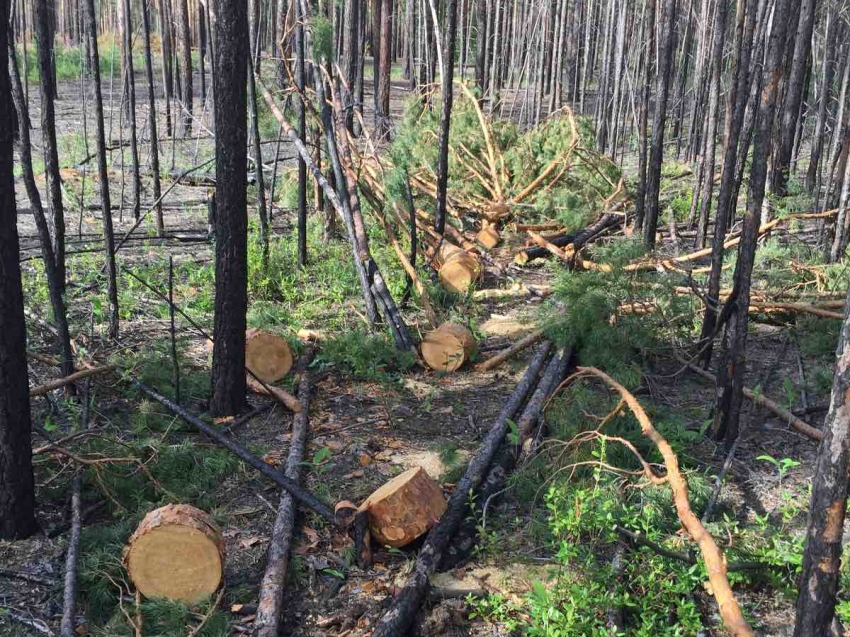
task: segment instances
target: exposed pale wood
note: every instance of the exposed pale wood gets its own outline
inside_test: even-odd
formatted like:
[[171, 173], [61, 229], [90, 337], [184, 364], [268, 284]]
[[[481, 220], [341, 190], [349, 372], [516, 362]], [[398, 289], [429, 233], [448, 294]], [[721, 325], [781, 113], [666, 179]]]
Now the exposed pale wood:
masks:
[[213, 594], [221, 584], [225, 558], [225, 548], [220, 529], [208, 514], [190, 505], [180, 504], [170, 504], [148, 513], [131, 536], [125, 556], [125, 563], [131, 578], [137, 589], [147, 598], [163, 598], [182, 601], [191, 604], [199, 602]]
[[445, 323], [424, 336], [421, 347], [422, 357], [428, 366], [436, 371], [449, 372], [456, 371], [469, 359], [476, 349], [476, 341], [471, 332], [463, 326], [452, 323]]
[[49, 392], [69, 385], [83, 379], [96, 375], [114, 370], [114, 366], [106, 365], [82, 370], [63, 378], [54, 380], [39, 386], [30, 389], [30, 398], [40, 396], [49, 393]]
[[257, 378], [265, 383], [271, 383], [279, 381], [287, 375], [293, 365], [293, 357], [291, 348], [286, 340], [275, 334], [254, 328], [246, 331], [246, 366]]
[[544, 331], [541, 329], [535, 331], [516, 342], [485, 361], [475, 366], [475, 371], [488, 371], [498, 366], [515, 354], [525, 349], [542, 338]]
[[279, 387], [260, 383], [249, 375], [246, 375], [246, 384], [249, 390], [258, 394], [269, 395], [297, 414], [301, 409], [300, 402], [287, 391]]
[[427, 473], [422, 467], [413, 467], [392, 479], [374, 492], [364, 501], [359, 510], [368, 512], [369, 525], [372, 535], [380, 544], [397, 548], [405, 546], [421, 536], [436, 524], [446, 509], [447, 504], [440, 487]]

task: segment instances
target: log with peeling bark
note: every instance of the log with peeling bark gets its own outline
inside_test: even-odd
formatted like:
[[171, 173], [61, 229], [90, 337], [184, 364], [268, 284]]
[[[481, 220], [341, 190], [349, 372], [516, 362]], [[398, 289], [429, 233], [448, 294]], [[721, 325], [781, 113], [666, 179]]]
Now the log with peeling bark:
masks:
[[358, 510], [368, 512], [368, 519], [372, 537], [382, 545], [398, 548], [408, 545], [433, 527], [446, 510], [447, 504], [440, 487], [427, 473], [422, 467], [414, 467], [402, 473], [380, 487], [365, 500]]
[[[574, 257], [582, 247], [622, 221], [622, 217], [612, 212], [607, 212], [599, 217], [596, 221], [587, 227], [573, 234], [565, 234], [547, 237], [546, 240], [553, 245], [563, 250], [567, 260]], [[546, 257], [553, 253], [544, 246], [538, 244], [524, 249], [515, 255], [514, 262], [520, 266], [534, 259]], [[528, 232], [535, 231], [528, 228]]]
[[678, 458], [669, 443], [655, 428], [639, 402], [630, 392], [602, 371], [592, 367], [578, 367], [578, 373], [597, 376], [620, 395], [639, 423], [642, 434], [655, 445], [662, 457], [666, 470], [666, 481], [670, 487], [675, 508], [680, 521], [700, 550], [703, 558], [711, 587], [711, 591], [718, 605], [719, 612], [726, 628], [733, 637], [754, 637], [754, 633], [744, 616], [735, 597], [728, 579], [725, 555], [694, 513], [689, 503], [687, 482], [679, 470]]
[[421, 603], [430, 589], [430, 577], [436, 570], [448, 545], [467, 513], [470, 493], [474, 493], [482, 481], [507, 433], [510, 421], [520, 409], [526, 397], [536, 385], [540, 372], [546, 364], [552, 343], [545, 342], [537, 352], [522, 379], [511, 395], [475, 456], [470, 463], [464, 476], [454, 489], [446, 511], [440, 521], [429, 533], [413, 567], [413, 571], [388, 610], [378, 622], [371, 637], [394, 637], [405, 634], [412, 624]]
[[262, 383], [248, 374], [246, 377], [246, 384], [249, 390], [255, 393], [270, 396], [285, 406], [293, 412], [298, 413], [301, 409], [300, 402], [288, 392], [282, 388], [275, 386]]
[[30, 388], [30, 398], [47, 394], [51, 391], [65, 387], [78, 381], [96, 375], [114, 370], [114, 366], [106, 365], [82, 370], [63, 378], [57, 379], [36, 387]]
[[212, 595], [222, 583], [225, 557], [225, 547], [221, 531], [210, 515], [190, 505], [180, 504], [170, 504], [148, 513], [131, 536], [125, 555], [125, 564], [132, 580], [138, 591], [147, 598], [162, 598], [195, 604]]
[[[574, 352], [570, 349], [552, 357], [543, 373], [533, 394], [526, 404], [517, 422], [520, 439], [517, 444], [504, 442], [479, 489], [476, 499], [476, 504], [485, 510], [495, 497], [503, 491], [507, 477], [513, 470], [522, 452], [524, 440], [532, 436], [533, 430], [546, 403], [568, 372]], [[475, 547], [479, 532], [478, 521], [474, 516], [468, 516], [456, 533], [440, 562], [439, 570], [446, 571], [456, 568], [470, 555]]]
[[[295, 524], [296, 502], [290, 494], [284, 491], [281, 496], [269, 548], [267, 565], [260, 588], [259, 597], [254, 628], [256, 637], [277, 637], [282, 605]], [[312, 357], [312, 349], [301, 356], [298, 367], [302, 372], [299, 384], [298, 397], [302, 407], [294, 419], [289, 451], [286, 464], [285, 475], [295, 483], [299, 482], [309, 426], [310, 380], [307, 368]]]
[[464, 326], [454, 323], [444, 323], [436, 329], [425, 334], [421, 344], [421, 355], [426, 364], [435, 371], [448, 372], [456, 371], [466, 363], [476, 350], [476, 341], [471, 332]]
[[500, 365], [514, 355], [533, 344], [542, 338], [544, 334], [544, 330], [540, 329], [533, 332], [486, 360], [480, 363], [475, 366], [475, 371], [488, 371]]

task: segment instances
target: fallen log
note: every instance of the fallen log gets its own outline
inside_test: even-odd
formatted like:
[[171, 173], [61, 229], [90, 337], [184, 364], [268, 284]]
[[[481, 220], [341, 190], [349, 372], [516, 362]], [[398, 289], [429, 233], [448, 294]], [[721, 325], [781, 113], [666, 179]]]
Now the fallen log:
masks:
[[30, 388], [30, 398], [44, 395], [52, 391], [66, 386], [89, 377], [115, 370], [114, 366], [106, 365], [82, 370], [63, 378], [57, 379], [36, 387]]
[[512, 356], [528, 347], [542, 338], [544, 331], [541, 329], [533, 332], [490, 358], [475, 366], [475, 371], [487, 371], [495, 368]]
[[66, 562], [63, 597], [63, 610], [60, 628], [60, 637], [76, 637], [76, 626], [77, 568], [81, 529], [81, 485], [82, 479], [80, 469], [75, 473], [72, 484], [71, 507], [71, 531], [66, 552]]
[[471, 332], [464, 326], [454, 323], [444, 323], [436, 329], [425, 334], [421, 346], [421, 355], [426, 364], [435, 371], [452, 372], [460, 368], [474, 354], [476, 347], [476, 341]]
[[[573, 234], [565, 234], [546, 237], [547, 241], [556, 247], [563, 249], [565, 256], [561, 257], [568, 260], [573, 258], [583, 246], [622, 221], [622, 217], [612, 212], [604, 213], [591, 225]], [[514, 262], [518, 265], [523, 265], [534, 259], [545, 257], [552, 253], [547, 247], [539, 245], [525, 248], [515, 255]], [[528, 228], [526, 232], [535, 232], [533, 228]]]
[[[808, 424], [774, 401], [744, 386], [743, 393], [747, 398], [752, 400], [758, 405], [771, 411], [800, 432], [812, 439], [819, 441], [823, 439], [823, 432]], [[679, 359], [684, 364], [693, 372], [711, 382], [716, 383], [715, 375], [689, 362]]]
[[129, 574], [138, 591], [147, 598], [162, 598], [196, 604], [214, 593], [222, 583], [225, 557], [225, 546], [220, 529], [210, 515], [190, 505], [182, 504], [170, 504], [148, 512], [131, 537], [125, 555], [125, 564]]
[[592, 375], [599, 378], [607, 385], [619, 393], [637, 420], [644, 436], [653, 442], [662, 456], [666, 470], [666, 481], [671, 489], [678, 518], [700, 550], [703, 558], [711, 587], [711, 593], [715, 598], [724, 624], [733, 637], [755, 637], [753, 630], [745, 619], [728, 580], [725, 556], [692, 510], [689, 503], [687, 483], [680, 471], [677, 456], [668, 442], [655, 428], [643, 409], [640, 403], [628, 390], [605, 373], [593, 367], [577, 367], [578, 373]]
[[275, 386], [262, 383], [246, 374], [246, 384], [249, 390], [255, 393], [270, 396], [297, 414], [301, 408], [300, 402], [288, 392], [282, 388]]
[[314, 511], [331, 524], [336, 524], [336, 520], [333, 510], [310, 492], [280, 472], [273, 466], [258, 458], [237, 442], [228, 438], [226, 434], [216, 428], [209, 425], [183, 408], [152, 389], [134, 377], [130, 376], [131, 382], [145, 394], [185, 421], [193, 426], [215, 442], [228, 450], [291, 494], [301, 504]]
[[[281, 495], [268, 553], [268, 561], [261, 584], [254, 628], [256, 637], [277, 637], [290, 555], [295, 524], [296, 510], [295, 499], [285, 490]], [[289, 451], [284, 475], [295, 483], [299, 483], [309, 425], [310, 379], [307, 369], [312, 352], [308, 350], [299, 362], [299, 368], [303, 371], [299, 382], [298, 397], [302, 407], [294, 417]]]
[[[566, 375], [573, 357], [573, 350], [567, 350], [558, 355], [554, 355], [549, 362], [534, 393], [527, 403], [517, 423], [520, 439], [517, 444], [503, 444], [479, 490], [476, 500], [485, 514], [491, 500], [503, 491], [505, 481], [514, 468], [522, 452], [524, 439], [528, 439], [544, 405]], [[439, 571], [447, 571], [456, 568], [471, 554], [477, 541], [479, 529], [478, 520], [472, 516], [468, 516], [456, 533], [450, 545], [446, 550], [440, 563]]]
[[475, 456], [470, 463], [464, 476], [454, 489], [446, 512], [436, 526], [429, 533], [413, 567], [413, 571], [388, 610], [378, 622], [371, 637], [397, 637], [406, 633], [413, 621], [420, 605], [430, 587], [430, 577], [436, 569], [451, 539], [466, 515], [470, 493], [474, 493], [484, 477], [509, 429], [509, 422], [519, 410], [526, 397], [536, 384], [539, 373], [546, 363], [552, 343], [545, 342], [534, 357], [522, 379], [511, 395]]
[[357, 512], [366, 512], [372, 536], [382, 545], [399, 548], [409, 544], [432, 528], [444, 513], [447, 505], [440, 486], [432, 479], [422, 467], [412, 467], [383, 485], [369, 496], [359, 508]]

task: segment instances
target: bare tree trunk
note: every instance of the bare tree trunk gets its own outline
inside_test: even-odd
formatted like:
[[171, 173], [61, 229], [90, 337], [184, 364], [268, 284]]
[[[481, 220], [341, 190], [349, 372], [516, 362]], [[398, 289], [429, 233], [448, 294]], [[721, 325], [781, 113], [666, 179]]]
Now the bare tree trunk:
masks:
[[641, 229], [645, 220], [648, 147], [648, 115], [651, 93], [652, 61], [655, 57], [655, 26], [656, 0], [648, 0], [646, 10], [646, 24], [645, 33], [646, 47], [644, 55], [644, 81], [641, 92], [640, 111], [638, 127], [639, 147], [639, 171], [636, 198], [636, 228]]
[[716, 142], [719, 114], [719, 101], [720, 97], [723, 50], [725, 39], [726, 15], [726, 2], [718, 2], [715, 8], [715, 18], [711, 64], [711, 84], [709, 94], [709, 110], [707, 115], [708, 125], [705, 135], [703, 157], [703, 185], [701, 191], [700, 217], [696, 236], [695, 247], [700, 250], [705, 244], [711, 207], [711, 200], [713, 192], [716, 154]]
[[71, 346], [66, 308], [56, 269], [55, 257], [48, 223], [43, 209], [41, 197], [36, 184], [32, 163], [30, 132], [30, 120], [26, 100], [16, 62], [12, 40], [10, 38], [8, 49], [11, 92], [17, 114], [19, 151], [23, 179], [39, 235], [44, 266], [53, 316], [57, 329], [62, 358], [62, 376], [70, 376], [74, 371], [74, 358]]
[[248, 83], [250, 104], [252, 144], [254, 148], [254, 156], [255, 176], [257, 188], [258, 206], [258, 214], [260, 227], [261, 257], [261, 267], [267, 272], [269, 261], [270, 232], [266, 202], [265, 179], [263, 166], [262, 147], [259, 128], [256, 86], [253, 67], [252, 56], [248, 56]]
[[[848, 492], [848, 468], [850, 464], [850, 314], [846, 308], [836, 353], [836, 363], [829, 411], [824, 424], [824, 438], [820, 444], [815, 472], [812, 482], [812, 494], [807, 525], [807, 538], [800, 579], [794, 637], [821, 637], [830, 633], [829, 629], [834, 617]], [[850, 291], [844, 307], [850, 309]]]
[[672, 62], [673, 38], [673, 29], [677, 0], [660, 0], [664, 2], [659, 21], [661, 36], [658, 65], [656, 102], [653, 118], [653, 137], [647, 176], [644, 229], [644, 243], [648, 249], [654, 249], [659, 212], [659, 198], [661, 171], [663, 156], [664, 132]]
[[[65, 261], [65, 225], [55, 123], [54, 97], [57, 93], [54, 81], [52, 34], [47, 0], [33, 0], [33, 18], [37, 49], [37, 59], [41, 80], [39, 84], [41, 95], [41, 118], [43, 153], [48, 191], [48, 200], [52, 215], [54, 251], [57, 275], [63, 294], [65, 289], [66, 274]], [[6, 69], [8, 65], [2, 64], [0, 70]], [[9, 95], [7, 90], [3, 95]]]
[[188, 0], [177, 0], [179, 12], [178, 18], [180, 53], [180, 63], [182, 114], [180, 120], [179, 135], [191, 135], [192, 127], [193, 101], [193, 83], [192, 72], [190, 19], [188, 5]]
[[246, 406], [245, 343], [247, 300], [247, 215], [246, 211], [247, 111], [246, 88], [249, 50], [247, 4], [242, 0], [219, 0], [216, 7], [215, 38], [216, 72], [214, 76], [216, 171], [217, 178], [215, 231], [216, 237], [214, 338], [210, 409], [214, 416], [237, 415]]
[[441, 236], [445, 229], [448, 168], [449, 141], [453, 95], [454, 60], [457, 23], [457, 9], [456, 0], [447, 0], [445, 15], [445, 28], [443, 48], [442, 95], [440, 121], [440, 130], [437, 181], [437, 198], [435, 217], [435, 229]]
[[[0, 458], [4, 459], [0, 465], [0, 539], [9, 540], [22, 539], [35, 533], [38, 528], [34, 514], [35, 502], [35, 489], [31, 457], [31, 424], [26, 349], [26, 331], [20, 267], [13, 165], [13, 117], [11, 101], [5, 96], [0, 102], [0, 273], [0, 350]], [[8, 69], [8, 3], [0, 1], [0, 95], [8, 96], [10, 92]], [[42, 6], [36, 10], [43, 13], [46, 7]]]
[[205, 60], [207, 52], [207, 39], [205, 3], [202, 1], [198, 3], [198, 35], [199, 57], [200, 100], [202, 107], [206, 101], [206, 77]]
[[136, 106], [135, 79], [132, 46], [133, 39], [132, 34], [132, 16], [130, 0], [122, 0], [122, 27], [124, 58], [124, 63], [127, 81], [128, 95], [128, 115], [130, 126], [130, 143], [132, 167], [132, 191], [133, 201], [132, 210], [134, 219], [138, 221], [141, 213], [141, 185], [136, 121]]
[[169, 138], [174, 134], [172, 126], [171, 109], [171, 102], [173, 91], [172, 50], [171, 31], [169, 27], [170, 0], [159, 0], [159, 24], [161, 44], [161, 53], [166, 124], [166, 134]]
[[808, 60], [811, 54], [811, 41], [815, 19], [816, 0], [802, 0], [800, 7], [800, 16], [797, 28], [793, 59], [790, 74], [786, 85], [787, 89], [786, 98], [782, 108], [780, 129], [779, 152], [772, 168], [771, 181], [771, 191], [774, 195], [781, 196], [785, 195], [797, 129], [799, 114], [805, 91]]
[[748, 205], [744, 220], [734, 280], [733, 293], [727, 302], [733, 304], [724, 333], [721, 360], [718, 366], [714, 421], [714, 433], [730, 447], [738, 435], [739, 418], [746, 372], [746, 354], [751, 277], [754, 262], [767, 178], [767, 166], [779, 86], [782, 76], [782, 62], [785, 49], [786, 32], [792, 0], [777, 0], [772, 30], [770, 34], [758, 115], [758, 128], [753, 147], [753, 154], [750, 172]]
[[[844, 29], [840, 27], [840, 23], [832, 9], [830, 9], [826, 18], [827, 22], [824, 40], [824, 54], [822, 76], [819, 94], [818, 113], [812, 140], [812, 149], [808, 168], [805, 180], [805, 189], [809, 194], [813, 193], [817, 184], [820, 167], [820, 161], [824, 145], [825, 129], [832, 86], [834, 80], [837, 48], [830, 45], [834, 40], [836, 32], [845, 33]], [[836, 39], [841, 42], [841, 37]]]
[[[298, 217], [297, 222], [298, 262], [301, 267], [306, 267], [308, 258], [307, 253], [307, 180], [306, 163], [303, 158], [298, 157]], [[295, 0], [296, 12], [298, 23], [295, 34], [296, 60], [295, 76], [296, 86], [300, 93], [304, 95], [306, 84], [305, 57], [305, 37], [302, 14], [299, 1]], [[305, 105], [302, 99], [296, 99], [297, 130], [300, 140], [306, 141], [307, 130]], [[351, 52], [354, 56], [352, 62], [356, 71], [356, 56], [354, 48], [357, 42], [357, 33], [351, 43]], [[359, 4], [359, 0], [352, 0], [351, 5]], [[319, 210], [322, 202], [317, 202], [318, 208]], [[320, 81], [319, 76], [315, 80]], [[320, 76], [320, 72], [315, 75]]]
[[143, 0], [141, 8], [143, 25], [145, 70], [148, 88], [149, 127], [151, 147], [150, 152], [150, 161], [153, 185], [153, 195], [155, 202], [155, 220], [158, 236], [164, 236], [164, 223], [160, 199], [161, 195], [160, 170], [159, 159], [158, 136], [155, 97], [155, 88], [153, 76], [153, 67], [150, 43], [150, 21], [147, 1]]
[[392, 57], [391, 53], [393, 20], [393, 0], [376, 0], [381, 3], [379, 43], [379, 57], [376, 100], [376, 134], [379, 138], [388, 136], [390, 131], [390, 100]]

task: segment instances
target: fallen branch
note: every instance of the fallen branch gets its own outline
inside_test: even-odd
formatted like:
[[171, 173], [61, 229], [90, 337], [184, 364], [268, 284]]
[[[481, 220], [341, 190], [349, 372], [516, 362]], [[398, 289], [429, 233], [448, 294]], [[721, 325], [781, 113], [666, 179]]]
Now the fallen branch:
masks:
[[531, 297], [546, 298], [554, 293], [554, 287], [546, 285], [527, 285], [522, 282], [510, 288], [495, 288], [476, 290], [472, 294], [473, 300], [481, 300], [507, 298]]
[[[256, 637], [277, 637], [278, 628], [290, 554], [295, 524], [296, 508], [295, 499], [285, 490], [281, 496], [268, 553], [268, 561], [260, 588], [259, 599], [254, 627]], [[310, 378], [307, 369], [313, 352], [309, 349], [302, 357], [298, 367], [303, 370], [299, 383], [298, 396], [301, 407], [294, 419], [285, 472], [286, 477], [298, 485], [300, 478], [300, 470], [303, 460], [309, 424], [310, 386]]]
[[[566, 375], [574, 352], [570, 349], [551, 358], [532, 396], [528, 401], [517, 423], [520, 439], [518, 444], [503, 444], [479, 490], [476, 501], [482, 512], [486, 525], [486, 512], [492, 500], [502, 492], [506, 480], [516, 464], [522, 451], [522, 442], [531, 435], [532, 430], [547, 402]], [[455, 568], [469, 556], [475, 546], [478, 535], [478, 520], [469, 515], [453, 538], [451, 545], [447, 548], [439, 567], [440, 571], [447, 571]]]
[[487, 371], [495, 368], [512, 356], [533, 344], [542, 338], [544, 332], [542, 329], [531, 333], [505, 349], [490, 358], [475, 366], [475, 371]]
[[282, 388], [267, 384], [261, 382], [250, 375], [246, 375], [246, 383], [249, 390], [255, 393], [270, 396], [292, 411], [298, 413], [301, 409], [301, 405], [298, 399]]
[[[752, 400], [758, 405], [767, 409], [783, 419], [793, 427], [810, 438], [820, 441], [823, 437], [823, 432], [805, 422], [796, 416], [790, 411], [782, 407], [774, 401], [744, 386], [743, 393], [747, 398]], [[716, 378], [713, 374], [689, 362], [679, 359], [684, 364], [692, 371], [712, 383], [716, 383]]]
[[475, 456], [470, 463], [464, 476], [454, 489], [446, 511], [437, 525], [431, 529], [419, 554], [410, 576], [388, 610], [378, 622], [371, 637], [395, 637], [406, 634], [414, 619], [421, 602], [427, 594], [430, 587], [430, 577], [434, 572], [451, 540], [466, 515], [470, 493], [474, 493], [492, 462], [507, 433], [510, 421], [519, 410], [526, 397], [537, 382], [537, 378], [547, 359], [552, 343], [546, 342], [541, 346], [519, 384], [511, 395]]
[[725, 625], [733, 637], [754, 637], [754, 633], [742, 613], [728, 580], [725, 557], [711, 536], [691, 509], [689, 504], [687, 484], [679, 469], [678, 460], [672, 448], [665, 438], [656, 430], [637, 399], [624, 387], [599, 369], [592, 367], [579, 367], [578, 372], [597, 376], [620, 394], [640, 424], [642, 433], [655, 444], [663, 458], [667, 473], [666, 477], [671, 489], [678, 517], [701, 551], [711, 585], [712, 593], [718, 604], [719, 612]]
[[81, 531], [81, 469], [77, 469], [73, 479], [71, 502], [71, 530], [66, 553], [66, 564], [64, 581], [63, 604], [63, 612], [61, 621], [60, 632], [61, 637], [76, 637], [76, 631], [77, 565]]
[[107, 365], [98, 367], [82, 370], [63, 378], [58, 379], [30, 389], [30, 398], [44, 395], [52, 391], [69, 385], [83, 379], [99, 374], [115, 370], [113, 366]]
[[211, 426], [140, 381], [130, 376], [131, 382], [145, 394], [185, 421], [193, 426], [214, 441], [266, 476], [288, 492], [303, 505], [314, 511], [327, 521], [335, 525], [336, 521], [333, 510], [310, 492], [284, 475], [271, 465], [258, 458], [241, 445], [216, 428]]

